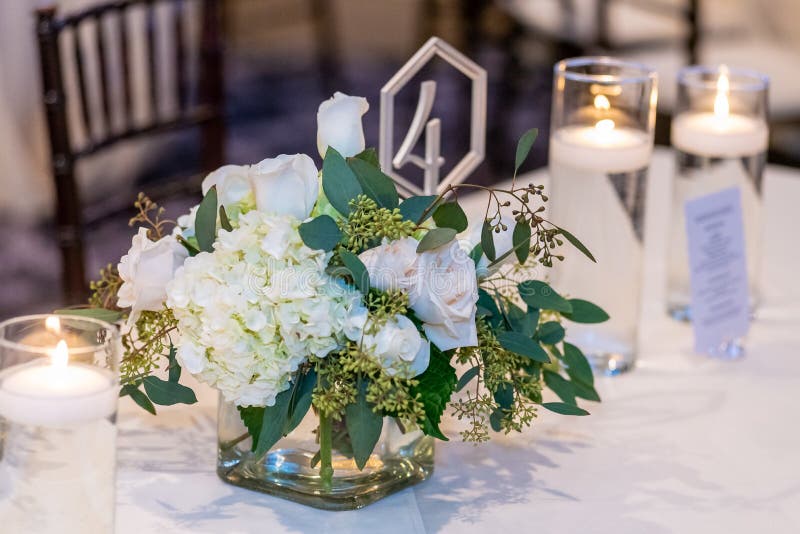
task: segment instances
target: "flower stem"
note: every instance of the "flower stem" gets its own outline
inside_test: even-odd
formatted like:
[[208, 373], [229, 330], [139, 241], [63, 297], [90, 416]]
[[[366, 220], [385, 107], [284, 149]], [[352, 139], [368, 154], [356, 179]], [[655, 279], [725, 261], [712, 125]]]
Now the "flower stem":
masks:
[[330, 491], [332, 487], [333, 470], [332, 463], [332, 422], [330, 416], [321, 411], [319, 415], [320, 420], [319, 429], [320, 451], [320, 475], [322, 482], [324, 491]]

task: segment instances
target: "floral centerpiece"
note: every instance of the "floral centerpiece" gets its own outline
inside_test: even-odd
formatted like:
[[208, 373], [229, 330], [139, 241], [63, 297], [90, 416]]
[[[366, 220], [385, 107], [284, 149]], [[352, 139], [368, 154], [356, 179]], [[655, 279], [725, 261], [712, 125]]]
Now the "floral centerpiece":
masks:
[[[332, 509], [357, 508], [432, 473], [432, 439], [448, 440], [439, 425], [446, 410], [465, 422], [460, 437], [473, 443], [488, 440], [491, 431], [509, 433], [530, 425], [540, 407], [566, 415], [587, 415], [575, 399], [599, 401], [588, 362], [578, 347], [564, 341], [563, 321], [598, 322], [608, 318], [600, 308], [583, 300], [564, 298], [542, 280], [526, 279], [532, 265], [548, 266], [564, 258], [556, 250], [567, 241], [591, 258], [591, 254], [571, 233], [545, 220], [543, 187], [529, 184], [504, 190], [465, 184], [452, 185], [439, 195], [400, 199], [393, 181], [380, 170], [374, 149], [366, 149], [360, 120], [368, 107], [366, 99], [337, 94], [318, 108], [318, 142], [322, 171], [307, 154], [281, 155], [250, 166], [225, 165], [203, 180], [203, 201], [174, 223], [163, 218], [165, 211], [140, 194], [132, 224], [141, 224], [119, 266], [107, 268], [93, 285], [92, 307], [76, 312], [125, 321], [122, 393], [153, 414], [157, 405], [196, 402], [193, 390], [180, 383], [181, 368], [220, 391], [220, 475], [229, 482]], [[472, 188], [489, 192], [485, 215], [472, 231], [457, 197]], [[517, 147], [515, 175], [527, 156], [537, 132], [525, 133]], [[551, 388], [561, 401], [544, 402], [543, 387]]]

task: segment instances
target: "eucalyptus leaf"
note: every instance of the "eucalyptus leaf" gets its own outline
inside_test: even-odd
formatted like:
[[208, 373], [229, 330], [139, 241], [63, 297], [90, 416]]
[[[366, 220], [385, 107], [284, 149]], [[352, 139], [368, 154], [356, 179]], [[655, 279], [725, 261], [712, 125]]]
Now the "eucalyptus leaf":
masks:
[[365, 266], [357, 256], [351, 252], [343, 248], [339, 250], [339, 256], [344, 264], [344, 265], [349, 271], [357, 288], [364, 294], [368, 293], [370, 286], [369, 274]]
[[195, 220], [195, 234], [200, 252], [213, 252], [213, 244], [216, 238], [216, 225], [218, 209], [218, 199], [216, 186], [214, 186], [206, 193], [197, 210]]
[[156, 415], [156, 410], [153, 404], [147, 396], [147, 395], [132, 384], [127, 384], [121, 388], [120, 397], [130, 396], [133, 401], [142, 408], [154, 415]]
[[169, 347], [168, 358], [168, 377], [169, 381], [175, 383], [179, 382], [180, 377], [182, 369], [176, 358], [177, 352], [177, 348], [171, 343]]
[[513, 331], [521, 333], [529, 337], [533, 337], [537, 328], [539, 316], [539, 310], [535, 308], [530, 308], [523, 310], [512, 303], [507, 303], [506, 315], [509, 325]]
[[567, 366], [567, 373], [573, 381], [578, 381], [590, 386], [594, 385], [594, 377], [591, 366], [585, 356], [579, 348], [571, 343], [564, 342], [564, 360]]
[[559, 343], [564, 339], [565, 333], [563, 326], [556, 321], [548, 321], [538, 326], [537, 337], [541, 343], [552, 345]]
[[358, 386], [356, 401], [345, 408], [346, 424], [353, 450], [354, 459], [359, 470], [363, 469], [372, 453], [381, 433], [383, 422], [383, 417], [373, 411], [373, 406], [367, 402], [366, 397], [368, 382], [360, 379]]
[[514, 389], [511, 384], [503, 382], [498, 387], [493, 393], [493, 398], [500, 408], [507, 410], [511, 408], [514, 402]]
[[181, 235], [177, 235], [176, 240], [186, 249], [190, 256], [196, 256], [200, 251], [199, 249], [190, 243]]
[[115, 310], [110, 310], [103, 308], [67, 308], [56, 310], [54, 313], [58, 315], [70, 315], [95, 319], [110, 323], [114, 323], [120, 320], [123, 316], [123, 312]]
[[457, 202], [447, 202], [438, 206], [434, 212], [433, 218], [437, 226], [441, 228], [452, 228], [458, 233], [462, 232], [468, 228], [468, 220], [466, 215]]
[[515, 353], [543, 363], [549, 363], [550, 359], [545, 350], [536, 342], [524, 334], [508, 331], [501, 331], [496, 333], [497, 340], [503, 348]]
[[399, 196], [394, 181], [377, 167], [362, 159], [356, 158], [349, 158], [348, 164], [355, 175], [364, 193], [381, 207], [391, 209], [398, 207], [399, 201]]
[[352, 170], [340, 153], [332, 147], [328, 147], [323, 163], [322, 176], [322, 184], [325, 195], [332, 206], [341, 214], [347, 216], [350, 212], [350, 201], [355, 199], [358, 195], [363, 193], [360, 183]]
[[550, 411], [563, 415], [582, 416], [591, 415], [588, 411], [571, 404], [560, 402], [547, 402], [540, 405]]
[[309, 248], [330, 251], [341, 241], [343, 235], [333, 218], [327, 215], [322, 215], [303, 223], [299, 227], [299, 233], [303, 241]]
[[477, 243], [470, 252], [469, 256], [477, 268], [480, 261], [484, 254], [483, 249], [480, 243]]
[[304, 374], [298, 373], [293, 384], [291, 389], [292, 393], [289, 405], [287, 426], [284, 432], [285, 435], [290, 433], [300, 424], [310, 408], [312, 401], [312, 394], [316, 385], [317, 375], [315, 369], [311, 369]]
[[144, 378], [143, 383], [145, 391], [150, 399], [155, 404], [167, 406], [177, 404], [193, 404], [198, 401], [192, 389], [175, 382], [165, 381], [158, 377], [150, 375]]
[[526, 222], [517, 222], [514, 228], [512, 236], [512, 241], [516, 257], [521, 265], [526, 262], [530, 254], [531, 228]]
[[490, 261], [495, 261], [497, 258], [493, 235], [494, 232], [489, 221], [485, 220], [482, 226], [480, 243], [484, 253]]
[[569, 301], [572, 308], [572, 312], [563, 314], [563, 316], [571, 321], [578, 323], [592, 324], [604, 322], [609, 319], [609, 315], [600, 307], [588, 301], [580, 299], [570, 299]]
[[466, 371], [460, 378], [456, 386], [455, 391], [458, 392], [462, 390], [471, 381], [479, 374], [480, 370], [479, 366], [475, 366]]
[[559, 374], [548, 370], [544, 370], [543, 375], [544, 381], [547, 387], [553, 391], [564, 403], [576, 405], [575, 392], [571, 383]]
[[457, 231], [451, 228], [436, 228], [429, 230], [419, 243], [417, 247], [416, 252], [420, 253], [429, 250], [433, 250], [451, 242], [456, 237]]
[[406, 199], [399, 204], [399, 209], [404, 218], [417, 224], [422, 224], [426, 219], [432, 215], [433, 211], [432, 207], [439, 197], [434, 195], [428, 196], [413, 196]]
[[486, 290], [480, 287], [477, 294], [479, 295], [477, 305], [487, 310], [492, 314], [489, 317], [489, 323], [493, 328], [497, 328], [500, 324], [502, 320], [502, 316], [496, 302]]
[[380, 168], [379, 158], [377, 152], [374, 148], [370, 147], [359, 153], [353, 157], [364, 161], [375, 167]]
[[596, 263], [596, 259], [594, 257], [585, 245], [578, 240], [575, 236], [566, 230], [562, 228], [558, 228], [560, 234], [564, 236], [572, 245], [580, 251], [588, 258], [592, 261]]
[[284, 431], [287, 427], [289, 415], [288, 410], [292, 395], [292, 389], [287, 389], [277, 395], [273, 406], [266, 406], [264, 409], [261, 427], [259, 434], [258, 439], [254, 439], [255, 446], [254, 451], [258, 456], [262, 455], [272, 448], [284, 435]]
[[569, 301], [562, 297], [546, 283], [538, 280], [529, 280], [519, 284], [518, 287], [519, 294], [525, 303], [532, 307], [541, 309], [557, 311], [563, 313], [569, 313], [573, 310]]
[[233, 230], [233, 228], [227, 215], [224, 205], [219, 205], [219, 212], [220, 224], [221, 228], [229, 232]]
[[534, 143], [538, 135], [538, 130], [536, 127], [525, 132], [519, 139], [516, 150], [515, 165], [514, 175], [516, 175], [521, 166], [527, 158]]
[[492, 429], [496, 432], [500, 432], [502, 429], [502, 424], [503, 414], [501, 409], [497, 407], [490, 415], [490, 425]]
[[597, 402], [601, 402], [601, 399], [599, 395], [593, 385], [589, 385], [579, 381], [573, 379], [570, 383], [574, 391], [576, 397], [591, 401]]

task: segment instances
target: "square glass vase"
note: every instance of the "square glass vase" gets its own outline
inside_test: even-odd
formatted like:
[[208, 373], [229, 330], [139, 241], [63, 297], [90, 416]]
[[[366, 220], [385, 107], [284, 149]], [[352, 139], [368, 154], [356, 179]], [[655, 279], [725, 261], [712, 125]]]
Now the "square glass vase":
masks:
[[433, 473], [434, 455], [434, 440], [417, 429], [402, 431], [394, 418], [385, 418], [381, 435], [363, 470], [359, 470], [349, 451], [344, 422], [334, 423], [332, 462], [334, 470], [332, 485], [328, 490], [323, 487], [316, 458], [319, 448], [317, 436], [318, 418], [311, 409], [299, 426], [266, 453], [259, 456], [251, 452], [252, 440], [235, 405], [220, 398], [218, 420], [218, 451], [217, 474], [224, 481], [230, 484], [272, 495], [317, 508], [335, 511], [359, 509], [382, 498], [427, 479]]

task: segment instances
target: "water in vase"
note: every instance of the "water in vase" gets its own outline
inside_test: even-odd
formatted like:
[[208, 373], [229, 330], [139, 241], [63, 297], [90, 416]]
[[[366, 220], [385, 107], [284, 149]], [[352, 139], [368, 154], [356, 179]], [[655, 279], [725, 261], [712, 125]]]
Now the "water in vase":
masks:
[[570, 251], [564, 261], [555, 264], [551, 274], [555, 288], [569, 288], [569, 296], [588, 300], [604, 308], [611, 317], [609, 321], [595, 325], [569, 324], [568, 340], [581, 348], [595, 368], [608, 374], [616, 374], [630, 369], [635, 361], [643, 260], [643, 244], [647, 167], [628, 172], [608, 173], [581, 168], [568, 161], [551, 158], [550, 166], [551, 184], [550, 220], [574, 234], [587, 245], [598, 262], [593, 262], [576, 251]]
[[741, 195], [751, 310], [755, 310], [758, 298], [756, 282], [759, 274], [762, 234], [762, 203], [761, 196], [763, 169], [767, 158], [765, 152], [743, 157], [717, 158], [702, 156], [676, 149], [676, 167], [671, 224], [671, 234], [668, 252], [668, 263], [667, 306], [669, 314], [675, 319], [691, 321], [689, 266], [684, 206], [686, 201], [733, 187], [739, 188]]
[[113, 416], [58, 428], [25, 425], [0, 418], [0, 518], [5, 525], [13, 525], [14, 532], [30, 534], [42, 533], [77, 534], [109, 534], [114, 532], [116, 428]]

